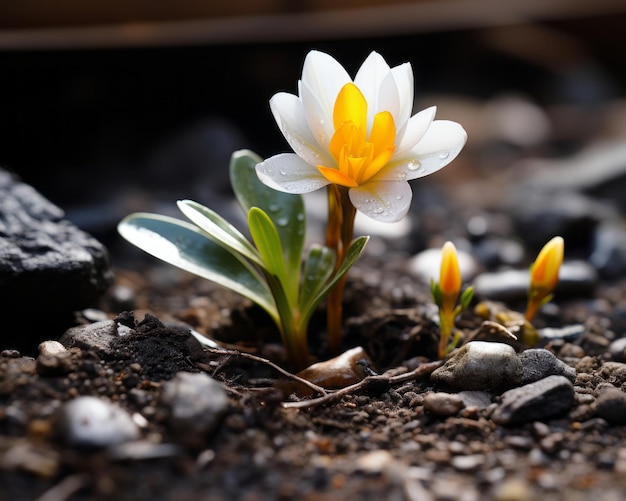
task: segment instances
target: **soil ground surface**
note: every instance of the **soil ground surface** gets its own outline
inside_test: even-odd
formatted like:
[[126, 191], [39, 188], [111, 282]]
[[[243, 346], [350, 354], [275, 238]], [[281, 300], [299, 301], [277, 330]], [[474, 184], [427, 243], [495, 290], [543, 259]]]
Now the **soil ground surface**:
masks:
[[[607, 345], [596, 338], [614, 336], [605, 320], [624, 295], [625, 283], [597, 289], [598, 298], [563, 300], [537, 319], [537, 326], [584, 323], [587, 335], [574, 343], [560, 342], [547, 347], [577, 370], [575, 405], [569, 413], [553, 419], [508, 427], [496, 425], [490, 418], [490, 409], [467, 408], [445, 418], [426, 413], [423, 403], [428, 392], [439, 391], [428, 379], [438, 339], [426, 286], [402, 272], [397, 260], [363, 260], [352, 270], [346, 296], [345, 347], [362, 346], [373, 360], [371, 370], [383, 375], [337, 398], [297, 408], [292, 403], [312, 398], [293, 396], [280, 381], [288, 380], [267, 363], [219, 350], [196, 357], [186, 352], [170, 322], [189, 327], [220, 340], [227, 349], [234, 348], [284, 366], [284, 354], [265, 315], [238, 296], [160, 264], [144, 271], [117, 269], [116, 285], [98, 310], [85, 311], [83, 321], [114, 318], [127, 306], [133, 306], [135, 321], [128, 315], [121, 322], [141, 322], [147, 312], [159, 319], [146, 318], [138, 344], [121, 345], [106, 359], [89, 349], [71, 348], [62, 366], [48, 367], [42, 361], [5, 349], [0, 360], [0, 454], [0, 500], [243, 500], [463, 500], [620, 500], [626, 492], [626, 428], [593, 416], [589, 402], [601, 386], [624, 387], [625, 382], [604, 377], [600, 367], [608, 360]], [[61, 403], [81, 395], [104, 397], [128, 410], [141, 425], [141, 441], [107, 448], [76, 448], [59, 439], [54, 420]], [[228, 410], [213, 432], [191, 438], [170, 426], [160, 395], [163, 385], [179, 371], [205, 372], [222, 383], [228, 394]], [[324, 358], [323, 311], [312, 321], [311, 340], [314, 356]], [[483, 321], [467, 310], [458, 325], [468, 335]], [[241, 341], [242, 333], [259, 333], [261, 337]], [[412, 378], [397, 377], [421, 366]], [[596, 313], [600, 296], [606, 315]]]

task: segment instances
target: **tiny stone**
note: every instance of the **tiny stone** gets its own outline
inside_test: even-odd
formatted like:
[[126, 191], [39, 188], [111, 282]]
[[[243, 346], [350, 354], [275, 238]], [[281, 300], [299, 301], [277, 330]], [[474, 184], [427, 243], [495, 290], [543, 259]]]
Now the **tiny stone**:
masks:
[[62, 406], [57, 415], [55, 425], [60, 438], [65, 442], [71, 445], [87, 447], [104, 447], [116, 445], [135, 440], [139, 438], [139, 429], [128, 412], [104, 399], [87, 396], [83, 396], [73, 399]]
[[436, 393], [430, 393], [425, 396], [424, 401], [424, 408], [426, 412], [441, 416], [452, 416], [457, 414], [465, 405], [459, 395], [440, 392]]
[[465, 407], [474, 407], [480, 410], [486, 409], [492, 403], [491, 396], [489, 393], [481, 391], [462, 391], [457, 394], [461, 399], [465, 405]]
[[481, 454], [473, 454], [475, 455], [456, 456], [451, 459], [451, 465], [456, 469], [460, 471], [472, 471], [478, 469], [485, 461], [485, 456]]
[[576, 370], [559, 360], [551, 351], [544, 349], [528, 349], [520, 353], [519, 357], [522, 363], [522, 384], [526, 384], [531, 383], [552, 375], [559, 375], [564, 376], [573, 382], [576, 376]]
[[38, 374], [42, 376], [57, 376], [69, 373], [71, 369], [71, 353], [66, 350], [65, 351], [52, 355], [41, 354], [37, 359], [36, 369]]
[[164, 384], [161, 396], [161, 401], [169, 410], [169, 423], [172, 428], [181, 435], [181, 439], [191, 445], [201, 445], [199, 438], [211, 432], [217, 425], [228, 406], [228, 401], [226, 393], [221, 384], [203, 373], [178, 372], [173, 379]]
[[601, 393], [595, 403], [595, 412], [596, 416], [600, 417], [612, 424], [619, 425], [626, 424], [626, 393], [623, 392], [616, 388], [614, 389], [608, 389]]
[[572, 383], [563, 376], [551, 376], [527, 385], [507, 391], [502, 396], [502, 402], [495, 410], [492, 416], [493, 421], [501, 425], [515, 425], [529, 421], [540, 420], [557, 416], [568, 411], [574, 403], [574, 391]]
[[41, 355], [54, 355], [68, 351], [61, 343], [57, 341], [44, 341], [39, 345], [38, 350]]
[[615, 340], [609, 346], [609, 353], [614, 361], [619, 362], [626, 362], [626, 337], [622, 337]]
[[512, 347], [503, 343], [473, 341], [464, 345], [458, 350], [440, 367], [431, 374], [431, 380], [438, 384], [444, 384], [461, 390], [501, 390], [518, 385], [522, 379], [522, 363]]

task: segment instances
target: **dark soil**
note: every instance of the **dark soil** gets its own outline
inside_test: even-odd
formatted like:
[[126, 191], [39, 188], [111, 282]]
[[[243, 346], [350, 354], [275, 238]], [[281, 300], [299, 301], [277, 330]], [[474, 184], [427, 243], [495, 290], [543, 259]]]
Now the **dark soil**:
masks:
[[[569, 414], [544, 422], [534, 422], [515, 427], [496, 426], [489, 418], [489, 409], [466, 408], [447, 419], [426, 414], [423, 406], [424, 394], [434, 389], [426, 376], [397, 383], [385, 378], [326, 403], [302, 408], [285, 408], [282, 403], [298, 401], [275, 385], [282, 376], [267, 364], [229, 354], [198, 352], [183, 326], [188, 326], [247, 352], [284, 364], [284, 354], [265, 315], [237, 296], [167, 267], [157, 266], [141, 273], [118, 269], [116, 285], [99, 310], [84, 312], [85, 316], [114, 318], [128, 305], [135, 311], [117, 319], [136, 328], [137, 335], [121, 342], [107, 359], [92, 351], [72, 348], [64, 364], [52, 367], [7, 349], [0, 359], [0, 500], [144, 500], [148, 499], [205, 500], [381, 500], [619, 500], [626, 492], [626, 429], [594, 416], [584, 396], [603, 385], [621, 386], [624, 382], [604, 380], [599, 368], [607, 357], [605, 344], [594, 344], [593, 336], [576, 344], [558, 343], [549, 347], [577, 369], [577, 403]], [[375, 370], [388, 376], [412, 369], [433, 358], [437, 337], [426, 287], [396, 270], [365, 260], [353, 270], [346, 297], [346, 347], [362, 345], [373, 359]], [[106, 397], [143, 418], [142, 443], [108, 450], [79, 449], [64, 444], [55, 434], [54, 416], [61, 403], [82, 394]], [[162, 384], [178, 371], [205, 372], [222, 382], [228, 393], [229, 407], [217, 430], [188, 444], [168, 426], [166, 411], [158, 401]], [[571, 319], [584, 319], [589, 332], [612, 338], [606, 319], [621, 299], [622, 284], [612, 285], [612, 300], [607, 302], [605, 318], [594, 313], [593, 300], [573, 299], [555, 304], [551, 316], [537, 318], [537, 325], [571, 323]], [[321, 331], [323, 312], [312, 323], [311, 344], [316, 357], [326, 357]], [[481, 323], [470, 310], [458, 324], [469, 333]], [[244, 332], [261, 334], [235, 344]]]

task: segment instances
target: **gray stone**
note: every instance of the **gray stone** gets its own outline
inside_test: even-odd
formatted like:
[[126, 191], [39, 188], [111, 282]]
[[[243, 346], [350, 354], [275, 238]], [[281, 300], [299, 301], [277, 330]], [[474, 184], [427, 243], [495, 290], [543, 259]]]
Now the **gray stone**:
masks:
[[486, 392], [482, 391], [462, 391], [457, 394], [461, 399], [465, 405], [465, 407], [471, 407], [475, 408], [479, 410], [486, 409], [492, 402], [492, 398], [490, 394]]
[[[524, 300], [527, 296], [530, 277], [528, 269], [515, 269], [495, 272], [482, 273], [474, 279], [474, 288], [477, 296], [488, 298], [493, 301], [511, 302]], [[559, 274], [559, 280], [554, 294], [561, 296], [568, 296], [572, 297], [589, 294], [592, 290], [597, 281], [597, 272], [591, 265], [582, 261], [567, 261], [562, 264]]]
[[603, 277], [614, 278], [626, 274], [626, 225], [620, 220], [618, 221], [606, 221], [599, 224], [593, 235], [592, 250], [589, 260]]
[[114, 348], [112, 348], [114, 341], [118, 339], [118, 324], [112, 320], [107, 320], [68, 329], [60, 338], [60, 343], [67, 348], [75, 347], [87, 350], [93, 350], [101, 356], [110, 356]]
[[[107, 289], [112, 280], [107, 251], [99, 242], [65, 219], [63, 211], [47, 200], [30, 186], [20, 182], [8, 173], [0, 169], [0, 300], [5, 310], [13, 313], [12, 317], [18, 318], [21, 335], [30, 325], [33, 339], [41, 326], [52, 326], [57, 321], [71, 317], [73, 312], [92, 305]], [[41, 339], [31, 347], [36, 348]], [[34, 308], [38, 314], [33, 315]]]
[[192, 445], [197, 442], [198, 437], [206, 435], [215, 429], [227, 408], [228, 402], [226, 393], [222, 385], [204, 373], [197, 373], [179, 372], [173, 379], [164, 384], [160, 402], [169, 410], [169, 424], [178, 435], [182, 442]]
[[465, 407], [463, 400], [457, 394], [453, 394], [441, 392], [434, 392], [426, 395], [423, 404], [426, 412], [440, 416], [455, 416], [459, 411]]
[[60, 342], [52, 340], [48, 340], [50, 341], [45, 341], [40, 344], [38, 348], [40, 355], [57, 355], [63, 353], [67, 351], [65, 347]]
[[496, 423], [502, 425], [516, 425], [531, 421], [547, 419], [561, 415], [569, 411], [575, 402], [573, 385], [566, 377], [554, 375], [524, 386], [512, 389], [502, 394], [502, 400], [492, 414], [492, 420]]
[[612, 424], [618, 425], [622, 425], [626, 424], [626, 393], [616, 388], [610, 388], [602, 392], [593, 405], [596, 416], [601, 418]]
[[88, 396], [82, 396], [69, 401], [60, 408], [56, 416], [55, 425], [59, 437], [65, 442], [71, 445], [86, 447], [105, 447], [117, 445], [138, 439], [140, 435], [139, 428], [128, 412], [107, 400]]
[[561, 340], [567, 342], [573, 342], [579, 339], [584, 334], [586, 329], [583, 324], [575, 324], [562, 327], [549, 327], [537, 330], [540, 337], [540, 339], [547, 343], [552, 341]]
[[454, 388], [462, 390], [491, 390], [498, 391], [518, 385], [522, 379], [522, 363], [512, 347], [506, 344], [480, 341], [474, 341], [466, 344], [458, 350], [440, 367], [431, 374], [431, 380], [436, 383], [448, 385]]
[[560, 360], [551, 352], [545, 349], [528, 349], [519, 354], [519, 357], [522, 362], [522, 385], [531, 383], [552, 375], [561, 375], [573, 382], [576, 377], [576, 370]]
[[609, 349], [609, 353], [615, 362], [626, 362], [626, 337], [622, 337], [617, 339], [610, 344]]

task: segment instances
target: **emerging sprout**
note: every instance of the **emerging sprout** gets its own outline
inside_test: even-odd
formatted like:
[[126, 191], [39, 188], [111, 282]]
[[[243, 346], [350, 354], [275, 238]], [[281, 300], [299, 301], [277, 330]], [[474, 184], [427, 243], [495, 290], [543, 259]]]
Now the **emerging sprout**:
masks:
[[552, 293], [558, 283], [560, 267], [563, 261], [564, 251], [564, 241], [562, 237], [558, 236], [552, 239], [542, 248], [535, 261], [531, 266], [530, 271], [530, 281], [527, 306], [525, 316], [526, 320], [531, 321], [540, 307], [550, 301], [554, 297]]
[[124, 238], [157, 258], [228, 288], [248, 298], [263, 308], [276, 323], [292, 366], [300, 369], [309, 364], [307, 337], [308, 323], [314, 311], [362, 253], [368, 237], [361, 237], [350, 243], [342, 263], [337, 267], [335, 253], [326, 247], [313, 245], [302, 259], [305, 234], [305, 217], [303, 200], [299, 196], [287, 195], [271, 189], [260, 182], [256, 175], [255, 166], [261, 159], [252, 152], [243, 150], [233, 153], [230, 170], [231, 184], [241, 207], [248, 215], [248, 225], [252, 241], [211, 209], [191, 200], [178, 201], [178, 207], [191, 223], [162, 215], [139, 213], [129, 215], [118, 225], [118, 230]]
[[457, 334], [450, 340], [454, 327], [455, 318], [469, 305], [473, 296], [473, 288], [469, 287], [461, 294], [462, 280], [456, 249], [452, 242], [448, 241], [442, 246], [442, 257], [440, 271], [440, 282], [431, 281], [431, 291], [433, 299], [439, 308], [440, 326], [440, 338], [438, 352], [439, 358], [444, 358], [458, 343], [460, 338]]

